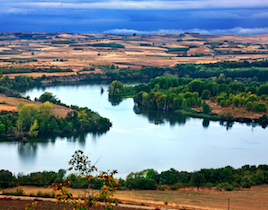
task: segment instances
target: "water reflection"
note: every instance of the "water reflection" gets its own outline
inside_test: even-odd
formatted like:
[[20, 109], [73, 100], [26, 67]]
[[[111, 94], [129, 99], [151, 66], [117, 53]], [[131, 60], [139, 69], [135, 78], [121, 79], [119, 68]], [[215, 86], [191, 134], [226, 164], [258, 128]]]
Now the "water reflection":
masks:
[[150, 111], [145, 109], [141, 109], [136, 106], [134, 106], [133, 111], [138, 115], [144, 116], [144, 117], [148, 118], [149, 122], [157, 125], [167, 123], [171, 126], [179, 125], [183, 125], [187, 122], [186, 121], [190, 119], [190, 117], [174, 112], [156, 111]]
[[116, 96], [112, 95], [114, 96], [109, 96], [108, 99], [111, 104], [113, 105], [111, 106], [118, 106], [125, 98], [120, 97], [122, 96]]
[[208, 128], [209, 126], [210, 121], [209, 120], [204, 118], [202, 124], [204, 128]]
[[[37, 154], [37, 144], [39, 143], [31, 141], [30, 142], [24, 143], [19, 142], [18, 145], [18, 153], [21, 158], [26, 160], [35, 159]], [[47, 144], [46, 142], [45, 144]]]

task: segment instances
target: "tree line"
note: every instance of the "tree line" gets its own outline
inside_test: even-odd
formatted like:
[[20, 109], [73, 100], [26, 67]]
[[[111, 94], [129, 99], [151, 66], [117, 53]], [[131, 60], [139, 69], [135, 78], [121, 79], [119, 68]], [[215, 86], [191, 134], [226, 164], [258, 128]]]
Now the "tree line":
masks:
[[[178, 171], [172, 168], [160, 173], [153, 169], [148, 169], [133, 173], [132, 171], [125, 179], [118, 179], [119, 185], [119, 189], [155, 190], [163, 190], [168, 189], [175, 190], [186, 187], [194, 186], [198, 188], [205, 187], [209, 189], [214, 188], [214, 189], [231, 191], [235, 189], [248, 188], [255, 185], [268, 184], [268, 165], [262, 165], [256, 166], [245, 165], [240, 168], [236, 169], [230, 166], [228, 166], [221, 168], [202, 169], [194, 172]], [[88, 188], [88, 180], [73, 174], [66, 175], [66, 170], [60, 169], [58, 172], [48, 171], [30, 173], [25, 175], [21, 173], [17, 174], [17, 176], [13, 175], [9, 170], [0, 170], [0, 188], [5, 188], [20, 185], [48, 186], [54, 183], [63, 183], [67, 180], [71, 182], [69, 187], [76, 188]], [[100, 189], [102, 185], [102, 180], [92, 178], [90, 182], [91, 187], [95, 189]]]
[[250, 112], [265, 113], [267, 112], [268, 96], [268, 83], [264, 83], [249, 81], [244, 84], [233, 80], [229, 77], [226, 78], [224, 74], [220, 74], [219, 77], [214, 77], [207, 79], [197, 79], [180, 77], [182, 78], [172, 77], [157, 77], [150, 80], [148, 84], [142, 84], [134, 86], [125, 86], [119, 81], [113, 81], [110, 85], [108, 94], [121, 96], [128, 95], [133, 95], [135, 104], [141, 107], [152, 110], [172, 111], [180, 109], [185, 110], [189, 110], [192, 108], [202, 106], [203, 113], [209, 114], [211, 110], [206, 100], [209, 100], [216, 103], [222, 107], [226, 107], [230, 106], [235, 107], [241, 107]]

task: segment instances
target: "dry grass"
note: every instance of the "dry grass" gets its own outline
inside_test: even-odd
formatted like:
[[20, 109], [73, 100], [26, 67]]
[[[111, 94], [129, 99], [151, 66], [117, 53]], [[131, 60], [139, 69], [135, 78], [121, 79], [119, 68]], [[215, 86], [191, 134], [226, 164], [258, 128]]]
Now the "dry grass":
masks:
[[[221, 115], [226, 115], [231, 113], [233, 117], [238, 118], [248, 118], [257, 119], [265, 114], [266, 115], [268, 115], [268, 111], [266, 112], [259, 113], [251, 112], [246, 111], [245, 106], [241, 107], [241, 106], [236, 107], [233, 105], [226, 107], [222, 107], [215, 102], [211, 102], [210, 100], [206, 100], [206, 102], [210, 107], [212, 111], [210, 112], [215, 113]], [[202, 106], [197, 108], [192, 108], [193, 110], [198, 111], [202, 111]], [[264, 103], [266, 102], [261, 101], [260, 102]]]
[[[222, 210], [227, 209], [228, 205], [228, 199], [230, 199], [230, 209], [235, 210], [250, 210], [255, 209], [268, 210], [268, 185], [262, 185], [260, 186], [255, 186], [250, 189], [244, 189], [240, 191], [221, 191], [202, 189], [198, 191], [194, 188], [188, 188], [182, 189], [175, 191], [142, 191], [136, 190], [116, 191], [115, 197], [124, 203], [136, 204], [143, 205], [147, 205], [157, 207], [174, 208], [178, 209], [182, 208], [189, 209], [207, 209]], [[44, 192], [52, 192], [52, 188], [41, 188], [35, 187], [23, 186], [19, 188], [22, 188], [26, 194], [35, 193], [39, 191]], [[84, 194], [84, 190], [78, 189], [67, 189], [76, 197], [82, 196]], [[15, 190], [13, 188], [9, 190]], [[167, 202], [167, 205], [164, 203]]]
[[[41, 106], [42, 103], [41, 102], [31, 101], [24, 99], [21, 98], [7, 97], [3, 94], [0, 94], [0, 103], [6, 103], [4, 104], [0, 104], [0, 112], [1, 110], [14, 111], [18, 111], [18, 109], [17, 107], [20, 102], [22, 102], [25, 104], [36, 104], [37, 106]], [[66, 117], [67, 113], [73, 110], [62, 106], [57, 105], [53, 105], [53, 112], [52, 114], [56, 116], [62, 117]]]
[[[268, 40], [267, 35], [243, 36], [206, 36], [186, 34], [184, 37], [177, 35], [155, 35], [136, 37], [129, 37], [125, 38], [121, 36], [110, 35], [106, 37], [104, 35], [90, 34], [94, 39], [88, 39], [87, 34], [58, 34], [63, 38], [72, 40], [75, 39], [78, 45], [84, 45], [76, 47], [69, 44], [56, 44], [52, 45], [49, 41], [53, 41], [55, 39], [33, 40], [28, 40], [0, 41], [7, 46], [0, 48], [0, 51], [7, 50], [13, 50], [22, 51], [21, 55], [1, 55], [2, 59], [34, 58], [38, 61], [31, 61], [24, 63], [0, 63], [0, 66], [7, 66], [37, 68], [48, 68], [57, 66], [63, 69], [70, 68], [76, 72], [90, 66], [90, 64], [114, 64], [120, 67], [130, 67], [138, 68], [142, 66], [157, 66], [168, 67], [173, 66], [179, 63], [202, 63], [224, 61], [229, 60], [240, 61], [240, 59], [255, 59], [259, 60], [268, 58], [268, 54], [261, 54], [247, 55], [243, 54], [233, 55], [215, 55], [215, 49], [210, 49], [210, 45], [203, 45], [207, 42], [211, 43], [216, 42], [225, 43], [216, 49], [230, 52], [240, 50], [243, 52], [256, 50], [257, 51], [268, 51], [268, 49], [259, 49], [260, 45], [268, 44]], [[196, 57], [176, 57], [178, 54], [167, 53], [167, 48], [184, 48], [192, 45], [199, 46], [196, 48], [191, 48], [186, 54], [191, 55], [196, 53], [205, 54], [210, 54], [210, 56]], [[122, 48], [93, 47], [88, 45], [99, 43], [109, 43], [113, 41], [126, 47]], [[34, 73], [30, 74], [20, 74], [29, 76], [38, 77], [43, 75], [43, 73]], [[44, 74], [48, 76], [55, 75], [68, 75], [73, 73], [58, 73], [54, 74]], [[146, 44], [151, 44], [151, 46], [140, 46], [141, 43]], [[56, 61], [58, 59], [63, 59], [64, 62]], [[99, 73], [100, 69], [96, 68], [96, 73]], [[80, 50], [74, 50], [74, 48], [83, 48]], [[250, 45], [244, 45], [250, 42]], [[13, 73], [11, 77], [16, 76]], [[176, 41], [181, 39], [183, 41]], [[237, 44], [230, 44], [232, 42]]]

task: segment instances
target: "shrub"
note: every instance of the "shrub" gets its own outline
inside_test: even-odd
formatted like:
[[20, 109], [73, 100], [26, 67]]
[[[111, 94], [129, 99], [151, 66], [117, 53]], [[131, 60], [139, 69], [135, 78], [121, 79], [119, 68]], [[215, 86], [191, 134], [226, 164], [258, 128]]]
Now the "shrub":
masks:
[[168, 189], [170, 188], [166, 185], [160, 185], [156, 187], [158, 188], [156, 189], [163, 191]]
[[54, 198], [55, 194], [55, 192], [44, 192], [38, 191], [36, 194], [37, 197], [52, 198]]
[[233, 186], [230, 184], [226, 182], [222, 183], [221, 183], [216, 186], [218, 190], [219, 190], [222, 191], [220, 190], [230, 191], [234, 190]]
[[172, 190], [176, 190], [184, 186], [179, 182], [177, 183], [176, 183], [170, 186], [171, 191]]
[[210, 182], [205, 185], [208, 189], [211, 189], [213, 186], [214, 185]]
[[151, 179], [139, 178], [134, 178], [136, 179], [130, 178], [132, 179], [128, 179], [126, 180], [126, 184], [125, 186], [130, 189], [134, 189], [147, 190], [155, 190], [156, 188], [156, 184], [155, 180]]

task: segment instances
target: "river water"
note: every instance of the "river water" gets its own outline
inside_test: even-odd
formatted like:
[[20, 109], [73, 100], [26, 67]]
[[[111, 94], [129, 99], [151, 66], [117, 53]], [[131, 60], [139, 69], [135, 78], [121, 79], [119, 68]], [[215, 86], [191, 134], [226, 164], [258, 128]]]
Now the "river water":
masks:
[[[201, 119], [188, 117], [174, 113], [134, 111], [134, 103], [132, 98], [125, 99], [120, 103], [108, 99], [108, 84], [82, 84], [78, 85], [66, 85], [49, 87], [35, 88], [22, 92], [24, 96], [28, 95], [33, 99], [45, 92], [51, 92], [64, 103], [69, 104], [88, 107], [102, 116], [110, 119], [113, 125], [109, 131], [103, 134], [80, 134], [76, 136], [55, 137], [55, 136], [40, 137], [36, 140], [28, 143], [0, 141], [0, 168], [9, 170], [17, 174], [21, 172], [26, 173], [47, 170], [57, 171], [61, 168], [67, 169], [69, 160], [76, 149], [83, 150], [96, 165], [99, 170], [118, 169], [118, 177], [124, 177], [131, 172], [136, 172], [144, 169], [153, 168], [160, 172], [172, 168], [181, 171], [195, 171], [204, 168], [213, 168], [224, 167], [228, 165], [237, 168], [247, 164], [254, 165], [267, 164], [268, 156], [267, 150], [268, 146], [267, 130], [259, 126], [255, 126], [238, 123], [227, 126], [214, 121], [206, 122]], [[103, 94], [99, 91], [102, 86], [105, 90]]]

